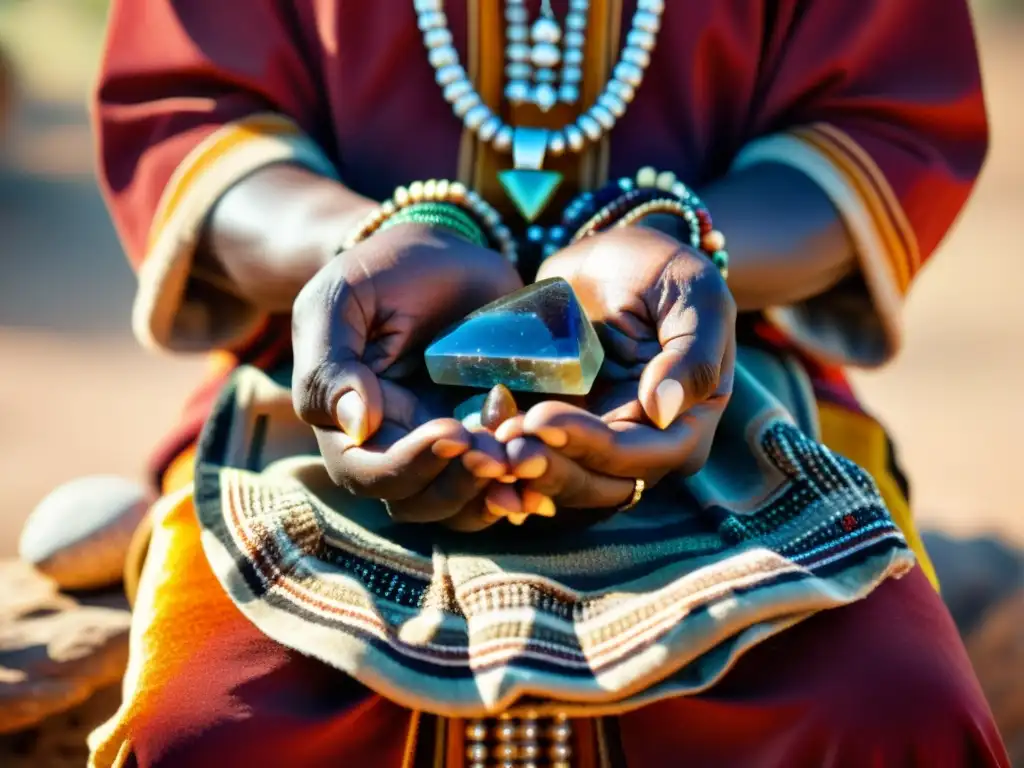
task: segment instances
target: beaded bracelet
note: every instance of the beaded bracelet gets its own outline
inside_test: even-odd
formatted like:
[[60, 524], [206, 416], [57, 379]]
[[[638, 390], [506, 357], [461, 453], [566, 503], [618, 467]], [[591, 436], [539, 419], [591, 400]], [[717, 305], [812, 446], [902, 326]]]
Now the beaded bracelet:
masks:
[[444, 180], [429, 180], [425, 182], [415, 182], [406, 187], [398, 187], [390, 200], [383, 203], [361, 223], [345, 241], [342, 250], [352, 247], [380, 229], [383, 224], [402, 210], [423, 203], [447, 203], [468, 213], [482, 229], [490, 245], [501, 252], [511, 263], [516, 264], [518, 260], [517, 245], [509, 229], [504, 225], [500, 214], [478, 194], [461, 183]]
[[[684, 219], [690, 227], [690, 245], [709, 257], [725, 278], [728, 274], [728, 255], [723, 234], [715, 229], [709, 212], [701, 199], [671, 172], [659, 172], [649, 166], [640, 170], [634, 178], [623, 178], [609, 184], [595, 192], [582, 194], [566, 208], [558, 235], [561, 241], [545, 247], [546, 254], [567, 244], [616, 226], [631, 225], [654, 213], [667, 213]], [[627, 218], [629, 224], [621, 224]]]
[[482, 229], [470, 215], [461, 209], [449, 203], [425, 202], [412, 205], [397, 212], [381, 224], [377, 231], [381, 232], [404, 223], [421, 224], [449, 231], [478, 246], [485, 248], [488, 244], [487, 238]]

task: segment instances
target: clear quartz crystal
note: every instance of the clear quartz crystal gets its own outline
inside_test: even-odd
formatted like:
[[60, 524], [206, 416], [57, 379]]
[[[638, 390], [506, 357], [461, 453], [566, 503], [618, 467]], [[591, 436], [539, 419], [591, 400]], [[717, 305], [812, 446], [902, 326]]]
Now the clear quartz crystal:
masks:
[[590, 391], [604, 358], [604, 353], [596, 333], [568, 283], [555, 277], [524, 288], [473, 313], [430, 345], [425, 354], [428, 372], [435, 384], [465, 386], [488, 390], [500, 384], [514, 391], [564, 395], [584, 395]]

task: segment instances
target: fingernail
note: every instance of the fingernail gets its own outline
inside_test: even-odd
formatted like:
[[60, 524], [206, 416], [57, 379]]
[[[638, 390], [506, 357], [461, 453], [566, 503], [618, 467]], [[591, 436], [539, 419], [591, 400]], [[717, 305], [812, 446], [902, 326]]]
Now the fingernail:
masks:
[[564, 430], [554, 427], [542, 427], [536, 430], [536, 435], [544, 442], [551, 447], [557, 448], [561, 448], [566, 446], [568, 442], [568, 435]]
[[661, 429], [665, 429], [672, 424], [681, 412], [684, 400], [684, 391], [682, 385], [674, 379], [667, 379], [659, 384], [655, 391], [655, 408], [656, 412], [654, 420]]
[[448, 439], [439, 439], [432, 445], [432, 451], [436, 457], [447, 459], [453, 459], [465, 453], [469, 446], [466, 443]]
[[536, 479], [542, 477], [546, 472], [548, 468], [548, 459], [544, 456], [535, 456], [527, 459], [514, 468], [515, 476], [521, 479]]
[[523, 507], [531, 513], [546, 517], [554, 517], [556, 512], [556, 507], [552, 499], [536, 491], [528, 490], [524, 490], [522, 494]]
[[506, 473], [505, 468], [501, 463], [484, 453], [474, 450], [470, 450], [464, 454], [462, 458], [465, 467], [474, 475], [481, 478], [495, 479], [500, 477]]
[[365, 404], [358, 392], [351, 390], [340, 397], [336, 406], [336, 418], [340, 427], [349, 438], [359, 446], [366, 440], [367, 425]]
[[498, 504], [495, 502], [489, 497], [485, 497], [485, 502], [486, 512], [496, 518], [504, 518], [508, 516], [508, 511], [504, 509]]
[[518, 526], [522, 525], [529, 516], [529, 513], [524, 513], [511, 513], [508, 515], [508, 519], [511, 524]]
[[495, 439], [502, 443], [507, 443], [514, 439], [522, 435], [522, 429], [521, 420], [506, 420], [495, 430], [494, 435]]
[[519, 479], [514, 475], [510, 474], [506, 474], [497, 479], [499, 483], [506, 484], [515, 484]]

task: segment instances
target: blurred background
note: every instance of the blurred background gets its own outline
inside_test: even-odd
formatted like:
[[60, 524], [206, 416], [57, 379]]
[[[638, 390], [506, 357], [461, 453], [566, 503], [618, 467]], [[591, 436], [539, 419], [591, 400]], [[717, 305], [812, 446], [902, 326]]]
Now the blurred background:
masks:
[[[92, 142], [85, 102], [92, 83], [103, 32], [104, 0], [0, 0], [0, 47], [11, 59], [19, 92], [0, 154], [0, 474], [4, 487], [0, 526], [0, 556], [13, 554], [19, 526], [33, 505], [54, 485], [83, 474], [101, 472], [137, 474], [154, 445], [176, 417], [183, 396], [200, 373], [195, 360], [150, 357], [136, 348], [128, 328], [133, 282], [92, 179]], [[870, 407], [892, 428], [912, 482], [918, 516], [929, 524], [960, 533], [991, 531], [1024, 543], [1024, 521], [1020, 501], [1018, 451], [1024, 431], [1024, 259], [1019, 258], [1021, 217], [1024, 210], [1024, 11], [1024, 0], [978, 0], [976, 16], [992, 123], [992, 151], [981, 184], [961, 221], [917, 284], [910, 300], [905, 351], [885, 372], [858, 375], [856, 381]]]

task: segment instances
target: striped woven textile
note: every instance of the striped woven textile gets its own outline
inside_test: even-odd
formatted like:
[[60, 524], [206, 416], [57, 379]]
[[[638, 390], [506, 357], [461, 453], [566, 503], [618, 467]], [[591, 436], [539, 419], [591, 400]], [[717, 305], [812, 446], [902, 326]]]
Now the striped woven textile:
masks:
[[814, 440], [794, 422], [791, 411], [750, 373], [741, 353], [734, 392], [706, 468], [690, 479], [669, 478], [647, 493], [641, 506], [579, 531], [554, 532], [530, 521], [520, 529], [500, 524], [481, 534], [457, 534], [433, 525], [393, 524], [380, 502], [352, 497], [329, 481], [310, 431], [292, 414], [287, 370], [272, 374], [242, 368], [223, 395], [200, 441], [194, 492], [205, 552], [220, 583], [245, 616], [273, 640], [343, 671], [385, 697], [414, 710], [454, 717], [474, 717], [528, 709], [534, 713], [562, 712], [573, 716], [618, 714], [665, 697], [696, 693], [713, 685], [746, 650], [814, 613], [864, 598], [885, 579], [907, 573], [915, 559], [867, 473]]

